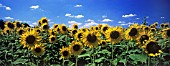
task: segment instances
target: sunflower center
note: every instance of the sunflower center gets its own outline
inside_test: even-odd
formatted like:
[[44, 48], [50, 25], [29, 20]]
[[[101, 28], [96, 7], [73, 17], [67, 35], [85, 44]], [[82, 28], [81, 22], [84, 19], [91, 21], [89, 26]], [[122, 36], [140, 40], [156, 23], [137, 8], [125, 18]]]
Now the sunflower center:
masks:
[[55, 37], [53, 37], [52, 36], [51, 41], [55, 41]]
[[41, 24], [40, 20], [39, 22], [38, 22], [40, 26]]
[[27, 38], [26, 36], [26, 43], [31, 44], [33, 44], [34, 43], [36, 39], [35, 36], [31, 35], [30, 34]]
[[106, 41], [105, 43], [103, 40], [102, 45], [106, 45]]
[[73, 48], [74, 51], [79, 51], [80, 50], [80, 46], [78, 45], [74, 45]]
[[142, 35], [140, 39], [140, 41], [142, 44], [144, 40], [149, 40], [149, 36], [145, 35]]
[[8, 30], [5, 32], [10, 33], [10, 31]]
[[170, 36], [170, 30], [167, 30], [167, 34], [166, 32], [167, 36]]
[[84, 33], [85, 31], [86, 33], [86, 29], [82, 29]]
[[152, 32], [156, 31], [154, 30], [156, 29], [151, 29]]
[[82, 33], [79, 33], [78, 36], [79, 39], [82, 38]]
[[40, 33], [40, 30], [37, 30], [38, 33]]
[[165, 27], [168, 27], [170, 25], [166, 24]]
[[96, 27], [96, 31], [97, 30], [100, 28]]
[[58, 26], [59, 25], [55, 25], [54, 28], [57, 28]]
[[43, 19], [42, 22], [45, 23], [48, 21], [45, 19]]
[[63, 54], [63, 56], [68, 56], [69, 52], [68, 51], [64, 51]]
[[136, 28], [132, 28], [129, 33], [130, 36], [135, 36], [138, 32]]
[[43, 28], [44, 29], [48, 29], [48, 25], [44, 25]]
[[110, 33], [110, 37], [113, 39], [117, 39], [120, 35], [118, 31], [113, 31]]
[[67, 30], [66, 26], [62, 26], [62, 30], [65, 31]]
[[160, 47], [157, 42], [149, 42], [146, 47], [146, 49], [148, 52], [149, 53], [153, 53], [154, 54], [159, 52]]
[[164, 27], [164, 24], [159, 25], [162, 27]]
[[42, 48], [39, 47], [35, 48], [35, 52], [38, 53], [42, 52], [41, 51], [41, 49]]
[[104, 33], [108, 28], [109, 27], [104, 27], [103, 29]]
[[77, 24], [76, 26], [74, 26], [75, 29], [79, 29], [78, 28]]
[[87, 39], [87, 41], [92, 43], [96, 42], [97, 38], [95, 35], [88, 34]]
[[73, 35], [77, 33], [77, 30], [73, 30]]
[[12, 29], [14, 28], [14, 25], [12, 23], [8, 23], [8, 27]]
[[147, 27], [145, 27], [145, 30], [149, 30], [149, 28]]
[[55, 33], [53, 32], [50, 34], [55, 35]]
[[24, 31], [22, 30], [20, 30], [19, 33], [19, 35], [22, 35]]
[[18, 21], [16, 25], [17, 27], [21, 27], [21, 25]]

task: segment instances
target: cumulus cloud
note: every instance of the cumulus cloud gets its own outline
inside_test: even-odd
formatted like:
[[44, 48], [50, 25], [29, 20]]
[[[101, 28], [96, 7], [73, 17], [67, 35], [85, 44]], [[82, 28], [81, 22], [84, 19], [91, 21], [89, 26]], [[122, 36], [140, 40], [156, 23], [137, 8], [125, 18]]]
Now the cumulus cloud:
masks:
[[73, 7], [82, 7], [82, 5], [76, 5]]
[[113, 22], [113, 20], [109, 19], [104, 19], [100, 22]]
[[135, 19], [139, 19], [141, 18], [137, 18]]
[[31, 24], [36, 25], [37, 25], [37, 22], [34, 22]]
[[137, 16], [136, 14], [129, 14], [125, 15], [122, 15], [123, 18], [127, 18]]
[[118, 23], [125, 23], [125, 21], [118, 21]]
[[106, 18], [108, 16], [102, 16], [102, 18]]
[[64, 15], [67, 17], [78, 18], [83, 18], [85, 16], [81, 15], [77, 15], [75, 16], [71, 14], [67, 13]]
[[10, 10], [12, 9], [8, 6], [5, 6], [1, 4], [0, 3], [0, 7], [5, 8], [6, 10]]
[[123, 26], [127, 26], [129, 24], [123, 24], [125, 23], [119, 25]]
[[95, 26], [99, 24], [95, 22], [89, 22], [87, 23], [86, 23], [81, 27], [80, 28], [86, 27], [87, 28], [91, 26]]
[[162, 19], [166, 17], [160, 17]]
[[38, 9], [39, 7], [39, 5], [35, 5], [30, 7], [32, 9]]
[[94, 20], [90, 19], [89, 19], [84, 22], [94, 22]]
[[13, 18], [8, 16], [9, 17], [3, 17], [8, 20], [13, 20]]
[[81, 25], [82, 23], [74, 21], [68, 21], [68, 24], [74, 24]]

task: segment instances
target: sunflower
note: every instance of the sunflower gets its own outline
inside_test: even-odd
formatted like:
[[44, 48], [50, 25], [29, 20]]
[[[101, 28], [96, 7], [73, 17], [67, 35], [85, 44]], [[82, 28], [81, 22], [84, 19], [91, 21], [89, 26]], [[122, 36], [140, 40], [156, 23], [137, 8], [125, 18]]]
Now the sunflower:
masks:
[[165, 28], [167, 29], [164, 29], [162, 33], [162, 37], [166, 39], [170, 39], [170, 28]]
[[4, 28], [3, 33], [6, 34], [10, 34], [10, 32], [11, 32], [9, 28]]
[[78, 25], [77, 24], [73, 24], [72, 27], [72, 29], [78, 29]]
[[43, 30], [48, 30], [49, 29], [49, 25], [47, 23], [43, 23], [41, 27]]
[[101, 28], [101, 31], [104, 35], [107, 29], [108, 30], [110, 27], [106, 24], [107, 25], [103, 25]]
[[97, 26], [95, 26], [94, 29], [95, 31], [99, 31], [99, 27]]
[[88, 30], [88, 28], [81, 28], [80, 30], [83, 32], [87, 32]]
[[123, 38], [123, 28], [122, 27], [118, 27], [118, 26], [114, 28], [109, 28], [106, 32], [106, 36], [105, 34], [107, 41], [109, 41], [113, 44], [119, 43]]
[[138, 24], [134, 24], [130, 26], [125, 32], [125, 38], [128, 40], [136, 40], [137, 37], [139, 37], [141, 29], [140, 28]]
[[15, 28], [15, 25], [11, 22], [5, 22], [5, 27], [9, 28], [10, 30]]
[[79, 53], [80, 55], [83, 49], [83, 47], [82, 43], [74, 41], [69, 45], [69, 48], [71, 52], [71, 54], [73, 54], [75, 56], [79, 55]]
[[49, 41], [52, 43], [55, 43], [57, 40], [56, 36], [52, 35], [49, 37]]
[[34, 29], [38, 34], [42, 32], [43, 31], [39, 28], [36, 28]]
[[74, 37], [76, 40], [80, 40], [83, 39], [83, 32], [79, 30], [74, 36]]
[[71, 29], [71, 34], [69, 35], [73, 36], [79, 31], [77, 29], [73, 29], [72, 31]]
[[66, 26], [63, 24], [59, 26], [60, 32], [62, 34], [63, 34], [67, 33], [68, 29], [67, 26]]
[[15, 22], [14, 24], [15, 28], [20, 28], [24, 26], [20, 23], [21, 22], [16, 21]]
[[141, 32], [141, 34], [137, 39], [137, 43], [136, 44], [140, 47], [144, 45], [145, 41], [147, 41], [153, 38], [154, 37], [150, 35], [152, 34], [142, 31], [144, 32]]
[[165, 28], [169, 28], [169, 23], [165, 23], [164, 26]]
[[146, 41], [145, 45], [142, 47], [146, 50], [145, 51], [149, 56], [153, 56], [154, 57], [160, 55], [162, 53], [161, 48], [158, 44], [159, 43], [154, 40], [149, 40], [147, 41]]
[[57, 29], [58, 25], [59, 24], [54, 24], [53, 27], [53, 29]]
[[99, 32], [95, 33], [97, 32], [92, 31], [84, 33], [83, 37], [83, 41], [84, 45], [89, 47], [92, 48], [98, 46], [100, 43], [100, 36], [101, 36]]
[[54, 29], [49, 29], [51, 30], [48, 30], [50, 35], [56, 35], [56, 31], [52, 30]]
[[38, 21], [38, 26], [41, 26], [41, 20]]
[[102, 47], [106, 47], [107, 46], [107, 42], [109, 41], [106, 40], [102, 40], [100, 44], [101, 44]]
[[24, 34], [25, 30], [23, 28], [19, 28], [17, 31], [18, 35], [20, 35]]
[[61, 58], [62, 58], [66, 59], [70, 57], [71, 55], [70, 49], [67, 47], [61, 47], [63, 48], [59, 50], [61, 51], [59, 52], [61, 56]]
[[45, 46], [42, 44], [35, 44], [35, 46], [31, 48], [32, 53], [37, 56], [39, 57], [41, 55], [45, 52]]
[[99, 29], [101, 29], [103, 25], [102, 24], [98, 24]]
[[156, 28], [150, 28], [150, 32], [155, 32], [156, 30]]
[[40, 20], [41, 25], [45, 23], [49, 24], [48, 23], [48, 19], [46, 17], [42, 17]]
[[90, 26], [90, 31], [94, 31], [94, 26]]
[[163, 24], [165, 23], [161, 23], [160, 26], [162, 28], [164, 28], [165, 25]]
[[158, 26], [158, 22], [156, 22], [155, 21], [154, 26]]
[[29, 49], [35, 45], [35, 44], [40, 42], [40, 38], [38, 34], [35, 30], [29, 30], [31, 31], [27, 31], [23, 34], [22, 35], [20, 39], [21, 39], [21, 44], [24, 44], [24, 47], [28, 47], [28, 49]]

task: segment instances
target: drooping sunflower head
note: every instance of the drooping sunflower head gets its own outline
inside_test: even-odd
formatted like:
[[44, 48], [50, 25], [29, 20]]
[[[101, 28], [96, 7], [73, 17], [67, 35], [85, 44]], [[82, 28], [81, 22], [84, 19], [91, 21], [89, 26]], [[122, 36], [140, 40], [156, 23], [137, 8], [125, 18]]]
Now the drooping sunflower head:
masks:
[[3, 33], [6, 34], [10, 34], [11, 32], [9, 28], [4, 28]]
[[160, 26], [162, 28], [164, 28], [165, 25], [163, 24], [165, 23], [161, 23]]
[[68, 59], [71, 55], [70, 49], [67, 47], [62, 47], [62, 49], [60, 49], [60, 52], [61, 58]]
[[48, 25], [48, 19], [46, 17], [42, 17], [40, 20], [41, 24], [47, 23]]
[[100, 36], [101, 36], [99, 32], [89, 31], [91, 32], [88, 32], [84, 33], [83, 38], [84, 45], [90, 47], [91, 48], [96, 47], [100, 44], [101, 40], [100, 42]]
[[32, 53], [38, 57], [43, 54], [44, 54], [45, 50], [45, 46], [42, 44], [35, 44], [35, 46], [31, 48]]
[[20, 35], [24, 34], [25, 30], [23, 28], [19, 28], [17, 31], [18, 35]]
[[140, 29], [138, 24], [133, 24], [135, 25], [131, 25], [126, 31], [125, 34], [125, 38], [128, 40], [136, 40], [136, 39], [140, 34], [141, 29]]
[[24, 47], [28, 47], [28, 49], [29, 49], [35, 45], [35, 44], [40, 42], [41, 39], [38, 34], [35, 30], [29, 30], [31, 31], [26, 31], [23, 35], [22, 33], [21, 40], [21, 44], [24, 44]]
[[73, 29], [72, 31], [71, 29], [71, 36], [73, 36], [79, 31], [77, 29]]
[[79, 53], [80, 55], [83, 49], [83, 47], [82, 43], [76, 41], [72, 41], [71, 45], [69, 45], [69, 50], [70, 48], [71, 54], [73, 54], [75, 56], [79, 55]]
[[47, 23], [43, 23], [41, 27], [43, 30], [48, 30], [49, 29], [49, 25]]
[[170, 28], [165, 28], [167, 29], [164, 29], [162, 33], [162, 37], [166, 39], [170, 39]]
[[53, 29], [57, 29], [58, 25], [59, 24], [54, 24], [53, 27]]
[[108, 25], [103, 25], [101, 28], [101, 32], [104, 34], [106, 31], [107, 30], [110, 28]]
[[146, 41], [147, 41], [153, 38], [154, 37], [150, 35], [152, 34], [145, 32], [141, 32], [141, 34], [137, 39], [137, 43], [136, 44], [140, 47], [142, 47]]
[[15, 25], [11, 22], [5, 22], [5, 27], [6, 27], [10, 29], [14, 29], [15, 27]]
[[24, 26], [19, 22], [17, 21], [14, 23], [15, 27], [16, 28], [20, 28]]
[[159, 43], [154, 40], [150, 40], [148, 41], [147, 41], [143, 47], [144, 48], [146, 53], [150, 56], [154, 56], [153, 57], [160, 55], [162, 53], [161, 48], [158, 44]]
[[73, 24], [72, 27], [72, 29], [78, 29], [78, 25], [77, 24]]
[[102, 47], [106, 47], [107, 46], [107, 42], [109, 41], [106, 40], [102, 40], [100, 44], [101, 44]]
[[64, 34], [67, 33], [68, 30], [67, 25], [66, 27], [63, 23], [61, 26], [60, 24], [60, 33]]
[[107, 40], [111, 42], [113, 44], [119, 43], [122, 39], [123, 37], [123, 28], [121, 27], [114, 27], [116, 28], [111, 28], [106, 31], [106, 35], [105, 35]]
[[57, 40], [56, 36], [52, 35], [49, 37], [49, 41], [52, 43], [55, 43]]

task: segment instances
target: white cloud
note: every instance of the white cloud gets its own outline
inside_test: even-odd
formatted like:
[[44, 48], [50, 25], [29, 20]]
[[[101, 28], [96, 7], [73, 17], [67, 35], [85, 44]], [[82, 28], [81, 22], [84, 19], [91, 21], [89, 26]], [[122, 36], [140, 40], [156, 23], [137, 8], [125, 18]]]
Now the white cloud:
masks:
[[112, 22], [114, 20], [108, 19], [104, 19], [100, 22]]
[[123, 23], [119, 25], [124, 26], [128, 25], [129, 24], [125, 24]]
[[31, 24], [29, 26], [33, 27], [35, 26]]
[[161, 17], [161, 19], [165, 18], [166, 17]]
[[84, 26], [80, 27], [82, 28], [85, 27], [95, 26], [99, 24], [95, 22], [88, 22], [90, 23], [85, 23]]
[[71, 14], [67, 13], [64, 15], [67, 17], [78, 18], [83, 18], [84, 16], [83, 15], [79, 15], [75, 16]]
[[36, 25], [37, 25], [37, 22], [34, 22], [31, 24]]
[[90, 19], [89, 19], [84, 22], [94, 22], [94, 20]]
[[73, 7], [82, 7], [82, 5], [76, 5]]
[[35, 5], [30, 7], [32, 9], [38, 9], [39, 7], [39, 5]]
[[13, 18], [12, 18], [8, 16], [9, 17], [5, 17], [5, 19], [9, 20], [13, 20]]
[[130, 14], [126, 15], [122, 15], [123, 18], [127, 18], [137, 16], [136, 14]]
[[135, 19], [139, 19], [141, 18], [137, 18]]
[[108, 16], [102, 16], [102, 18], [106, 18]]
[[125, 21], [118, 21], [118, 23], [125, 23]]
[[11, 10], [11, 8], [7, 6], [5, 6], [1, 4], [0, 3], [0, 7], [5, 8], [7, 10]]
[[68, 24], [72, 24], [70, 25], [74, 24], [81, 25], [82, 23], [74, 21], [68, 21]]

